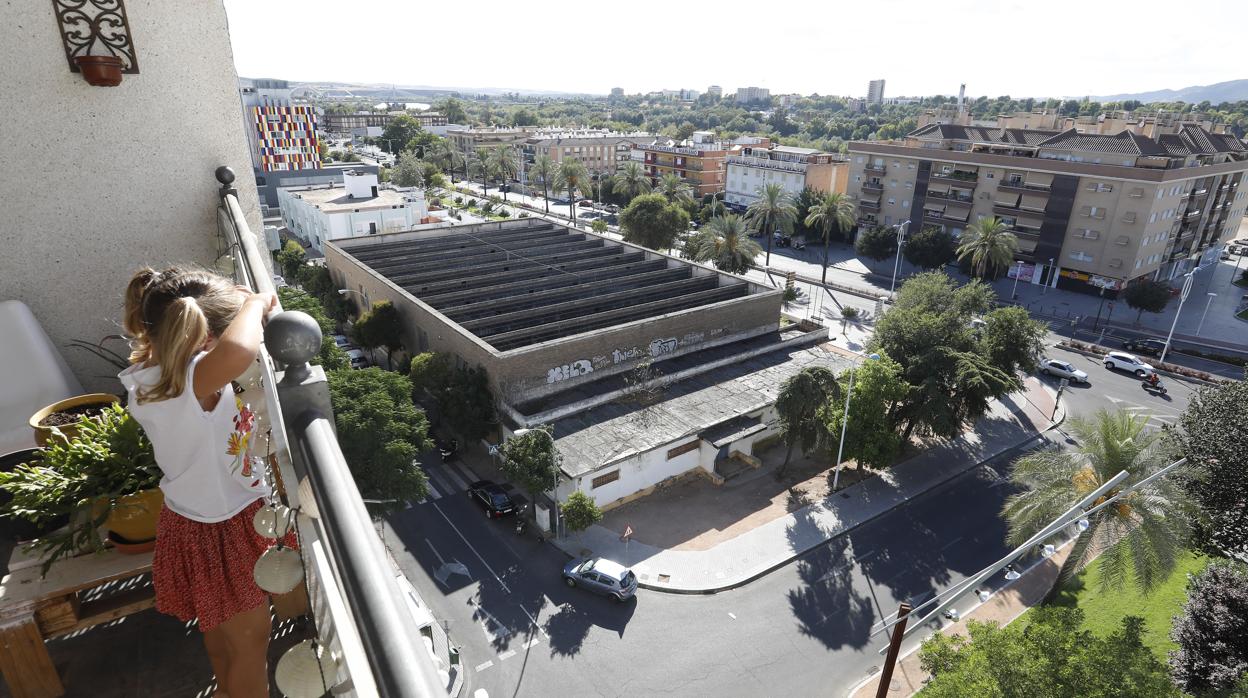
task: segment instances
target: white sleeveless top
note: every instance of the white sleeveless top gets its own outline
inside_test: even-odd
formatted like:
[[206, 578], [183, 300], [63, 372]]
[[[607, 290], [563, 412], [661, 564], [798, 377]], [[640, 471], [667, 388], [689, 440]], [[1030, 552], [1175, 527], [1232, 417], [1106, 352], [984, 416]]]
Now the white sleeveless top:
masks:
[[195, 367], [206, 353], [199, 353], [190, 361], [184, 391], [177, 397], [139, 404], [138, 393], [159, 382], [161, 367], [137, 364], [120, 373], [119, 378], [129, 393], [128, 410], [144, 429], [153, 446], [156, 461], [164, 475], [160, 483], [166, 506], [179, 515], [202, 523], [214, 523], [227, 520], [269, 492], [264, 476], [262, 458], [249, 458], [248, 447], [256, 415], [234, 394], [232, 385], [226, 384], [215, 409], [205, 412], [194, 395], [193, 382]]

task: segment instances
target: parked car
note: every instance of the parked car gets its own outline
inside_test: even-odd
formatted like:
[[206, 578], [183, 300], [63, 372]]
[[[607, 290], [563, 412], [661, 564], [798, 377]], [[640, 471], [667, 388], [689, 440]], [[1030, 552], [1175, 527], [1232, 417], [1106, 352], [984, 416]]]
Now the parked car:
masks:
[[552, 205], [568, 205], [570, 202], [570, 200], [566, 198], [554, 198], [549, 200]]
[[1120, 370], [1132, 373], [1138, 377], [1143, 378], [1154, 372], [1153, 367], [1135, 356], [1125, 352], [1113, 351], [1106, 354], [1103, 360], [1105, 368], [1113, 370]]
[[352, 347], [348, 338], [342, 334], [333, 334], [332, 338], [338, 347], [345, 350]]
[[610, 213], [619, 213], [620, 209], [619, 205], [609, 204], [603, 208]]
[[595, 203], [590, 199], [582, 199], [578, 201], [578, 206], [585, 207], [592, 207]]
[[364, 369], [372, 364], [362, 350], [358, 348], [348, 348], [346, 351], [351, 369]]
[[511, 498], [501, 486], [489, 480], [483, 480], [472, 483], [468, 491], [468, 497], [481, 505], [486, 512], [488, 518], [499, 518], [515, 512], [515, 507]]
[[1123, 348], [1128, 351], [1140, 354], [1145, 354], [1155, 356], [1160, 356], [1165, 347], [1165, 343], [1162, 340], [1142, 338], [1143, 339], [1131, 339], [1123, 342]]
[[285, 280], [281, 275], [273, 275], [273, 281], [275, 288], [279, 288], [277, 289], [288, 287], [288, 284]]
[[1220, 260], [1230, 260], [1230, 254], [1229, 250], [1225, 249], [1221, 251], [1219, 256]]
[[1071, 364], [1065, 361], [1050, 359], [1046, 359], [1040, 363], [1040, 373], [1046, 375], [1067, 379], [1073, 383], [1088, 383], [1089, 381], [1087, 372], [1077, 369]]
[[631, 570], [618, 563], [602, 558], [582, 558], [568, 562], [563, 569], [563, 578], [566, 585], [574, 588], [578, 586], [599, 594], [613, 597], [619, 603], [634, 597], [637, 587], [636, 577]]

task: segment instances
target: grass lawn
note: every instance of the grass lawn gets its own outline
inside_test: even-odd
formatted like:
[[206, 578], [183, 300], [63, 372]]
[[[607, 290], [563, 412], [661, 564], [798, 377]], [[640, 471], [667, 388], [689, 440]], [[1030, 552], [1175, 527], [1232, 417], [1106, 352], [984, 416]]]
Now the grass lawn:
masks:
[[[1120, 628], [1121, 619], [1129, 614], [1143, 617], [1147, 625], [1144, 642], [1164, 663], [1168, 651], [1177, 647], [1168, 637], [1173, 616], [1179, 613], [1186, 599], [1187, 574], [1196, 574], [1208, 564], [1209, 558], [1188, 553], [1181, 557], [1174, 573], [1148, 595], [1143, 594], [1131, 580], [1122, 589], [1102, 592], [1100, 588], [1100, 561], [1096, 560], [1078, 575], [1067, 583], [1054, 603], [1065, 606], [1078, 606], [1085, 614], [1084, 627], [1099, 636], [1105, 636]], [[1025, 623], [1028, 617], [1025, 613], [1019, 620]]]

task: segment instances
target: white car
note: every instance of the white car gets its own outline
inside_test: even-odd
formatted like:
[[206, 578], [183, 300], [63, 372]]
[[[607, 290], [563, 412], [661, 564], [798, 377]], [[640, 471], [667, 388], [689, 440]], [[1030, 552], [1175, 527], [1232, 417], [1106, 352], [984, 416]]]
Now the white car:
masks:
[[1066, 379], [1073, 383], [1088, 383], [1089, 381], [1087, 373], [1076, 368], [1068, 362], [1054, 359], [1046, 359], [1040, 363], [1039, 373]]
[[350, 367], [354, 369], [361, 369], [370, 366], [370, 362], [362, 350], [358, 348], [353, 348], [346, 351], [350, 363]]
[[1137, 357], [1125, 352], [1113, 351], [1106, 354], [1103, 359], [1105, 368], [1130, 372], [1139, 378], [1143, 378], [1153, 373], [1154, 368]]
[[338, 347], [345, 350], [352, 347], [349, 340], [344, 334], [333, 334], [332, 338]]

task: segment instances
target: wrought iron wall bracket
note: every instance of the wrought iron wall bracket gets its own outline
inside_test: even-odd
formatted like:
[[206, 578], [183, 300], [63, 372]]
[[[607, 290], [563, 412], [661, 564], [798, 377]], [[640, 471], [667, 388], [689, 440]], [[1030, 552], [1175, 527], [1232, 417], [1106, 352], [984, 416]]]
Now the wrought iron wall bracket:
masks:
[[126, 74], [139, 74], [136, 52], [123, 0], [52, 0], [70, 70], [74, 72], [82, 72], [74, 60], [80, 56], [97, 55], [111, 55], [121, 59], [123, 66], [122, 72]]

